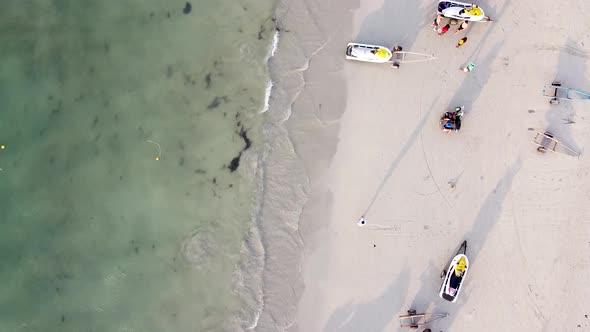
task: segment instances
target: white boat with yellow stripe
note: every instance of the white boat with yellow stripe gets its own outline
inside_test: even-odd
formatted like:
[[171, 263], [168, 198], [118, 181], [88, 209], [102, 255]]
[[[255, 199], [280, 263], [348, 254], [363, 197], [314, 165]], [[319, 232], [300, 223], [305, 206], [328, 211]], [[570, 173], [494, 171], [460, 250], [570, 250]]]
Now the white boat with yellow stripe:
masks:
[[433, 55], [411, 52], [402, 51], [402, 47], [396, 46], [389, 48], [384, 46], [378, 45], [358, 43], [348, 43], [346, 50], [346, 59], [351, 60], [376, 63], [389, 63], [393, 62], [395, 64], [420, 62], [433, 60], [437, 59]]
[[442, 270], [441, 277], [445, 277], [439, 292], [439, 296], [444, 299], [453, 303], [456, 302], [458, 296], [469, 268], [469, 261], [466, 255], [467, 241], [464, 241], [459, 249], [456, 256], [452, 260], [447, 271]]
[[449, 18], [466, 21], [480, 21], [489, 22], [493, 20], [490, 17], [486, 16], [482, 8], [474, 4], [461, 2], [444, 0], [440, 0], [438, 4], [438, 8], [437, 10], [438, 14], [443, 16]]

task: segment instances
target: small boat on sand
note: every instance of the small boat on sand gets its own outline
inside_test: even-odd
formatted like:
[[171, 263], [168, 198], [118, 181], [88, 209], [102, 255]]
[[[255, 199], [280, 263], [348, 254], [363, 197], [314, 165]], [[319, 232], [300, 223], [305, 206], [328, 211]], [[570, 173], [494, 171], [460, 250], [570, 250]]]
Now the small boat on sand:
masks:
[[453, 303], [456, 302], [458, 296], [469, 268], [469, 261], [466, 255], [467, 241], [464, 241], [456, 255], [452, 260], [449, 266], [448, 270], [442, 272], [441, 275], [444, 279], [439, 292], [439, 296], [444, 299]]
[[361, 61], [377, 63], [386, 63], [390, 61], [394, 53], [388, 48], [383, 46], [366, 44], [354, 43], [348, 43], [346, 50], [346, 58], [350, 60], [354, 60]]
[[474, 4], [454, 1], [444, 0], [440, 0], [438, 4], [437, 13], [445, 17], [459, 20], [468, 21], [480, 21], [489, 22], [493, 20], [487, 16], [486, 16], [482, 8]]

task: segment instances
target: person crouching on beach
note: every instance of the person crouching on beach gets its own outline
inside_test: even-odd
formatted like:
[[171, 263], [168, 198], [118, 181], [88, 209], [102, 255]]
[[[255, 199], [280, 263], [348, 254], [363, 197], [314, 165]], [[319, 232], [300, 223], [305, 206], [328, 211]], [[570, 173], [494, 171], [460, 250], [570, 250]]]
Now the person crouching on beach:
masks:
[[457, 44], [456, 47], [457, 48], [458, 48], [466, 43], [467, 39], [467, 37], [463, 37], [465, 38], [460, 39]]
[[459, 69], [465, 72], [470, 72], [474, 70], [475, 66], [476, 66], [474, 62], [469, 62], [463, 67]]
[[441, 35], [442, 35], [449, 31], [450, 27], [450, 24], [446, 24], [446, 25], [439, 29], [438, 30], [438, 34]]

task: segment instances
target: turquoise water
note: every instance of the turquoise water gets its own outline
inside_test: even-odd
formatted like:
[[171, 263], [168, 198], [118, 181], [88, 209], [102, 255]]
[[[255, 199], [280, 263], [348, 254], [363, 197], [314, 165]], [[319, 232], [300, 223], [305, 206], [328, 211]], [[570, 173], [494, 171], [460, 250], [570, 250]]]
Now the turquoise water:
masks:
[[256, 149], [261, 143], [262, 110], [267, 80], [265, 61], [273, 33], [271, 15], [273, 3], [252, 0], [192, 2], [190, 12], [185, 3], [149, 0], [117, 2], [61, 0], [7, 1], [0, 12], [1, 61], [0, 70], [0, 95], [3, 107], [0, 116], [0, 168], [0, 243], [2, 264], [0, 268], [0, 331], [222, 331], [224, 321], [241, 307], [240, 297], [232, 291], [232, 280], [244, 234], [249, 225], [255, 185]]

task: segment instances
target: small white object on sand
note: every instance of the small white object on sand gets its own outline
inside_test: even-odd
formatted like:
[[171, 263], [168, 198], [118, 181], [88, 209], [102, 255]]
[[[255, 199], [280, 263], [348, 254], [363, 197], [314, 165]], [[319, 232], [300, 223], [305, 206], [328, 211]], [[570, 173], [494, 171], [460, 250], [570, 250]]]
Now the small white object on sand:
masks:
[[365, 220], [364, 216], [362, 216], [357, 223], [359, 227], [360, 225], [361, 227], [366, 225], [366, 218]]

